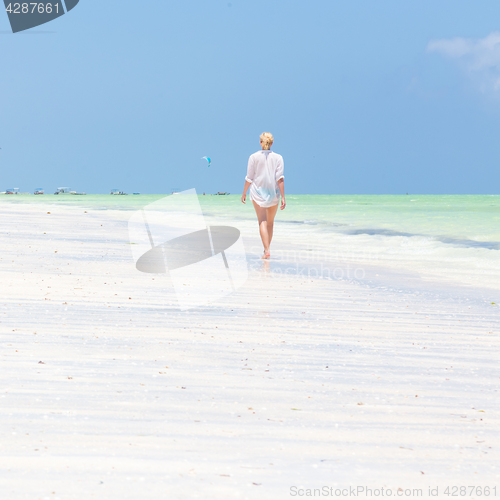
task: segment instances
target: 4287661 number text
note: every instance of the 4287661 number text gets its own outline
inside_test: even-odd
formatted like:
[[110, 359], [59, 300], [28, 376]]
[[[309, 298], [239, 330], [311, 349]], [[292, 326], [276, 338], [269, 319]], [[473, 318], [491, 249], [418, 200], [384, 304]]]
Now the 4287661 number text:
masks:
[[55, 13], [59, 13], [59, 3], [51, 4], [53, 3], [43, 3], [35, 2], [33, 3], [11, 3], [6, 7], [6, 11], [10, 14], [25, 14], [32, 13], [45, 14], [43, 13], [52, 14], [55, 10]]

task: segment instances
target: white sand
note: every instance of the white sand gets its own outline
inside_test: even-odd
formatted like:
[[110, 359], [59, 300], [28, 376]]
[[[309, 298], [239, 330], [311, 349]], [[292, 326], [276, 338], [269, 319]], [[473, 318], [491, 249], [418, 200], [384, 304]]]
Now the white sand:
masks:
[[[328, 280], [275, 272], [290, 267], [283, 259], [269, 262], [269, 270], [252, 254], [250, 279], [242, 289], [208, 307], [180, 312], [167, 276], [141, 274], [133, 267], [127, 233], [128, 212], [42, 206], [2, 204], [0, 279], [2, 290], [0, 314], [2, 387], [0, 394], [0, 499], [291, 499], [292, 488], [337, 488], [362, 487], [399, 489], [421, 488], [425, 498], [429, 487], [438, 487], [442, 499], [447, 485], [495, 486], [500, 497], [499, 429], [499, 307], [483, 300], [489, 294], [498, 303], [498, 289], [463, 288], [423, 278], [408, 271], [362, 265], [370, 281]], [[258, 243], [255, 224], [241, 227], [249, 252]], [[283, 234], [278, 223], [275, 249], [291, 245], [292, 233]], [[337, 268], [347, 268], [347, 262], [336, 262]], [[467, 498], [480, 498], [475, 491]]]

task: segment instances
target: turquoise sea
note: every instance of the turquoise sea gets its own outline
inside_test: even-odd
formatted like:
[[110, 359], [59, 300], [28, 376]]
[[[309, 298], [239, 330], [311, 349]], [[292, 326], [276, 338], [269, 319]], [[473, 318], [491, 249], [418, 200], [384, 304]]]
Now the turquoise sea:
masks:
[[[277, 220], [295, 224], [318, 225], [326, 229], [351, 232], [366, 230], [371, 230], [373, 234], [389, 234], [403, 233], [409, 235], [423, 235], [436, 238], [456, 240], [456, 244], [469, 245], [500, 250], [500, 195], [406, 195], [402, 196], [388, 195], [287, 195], [287, 209], [278, 213]], [[107, 209], [134, 210], [160, 199], [167, 195], [130, 195], [126, 196], [94, 195], [77, 196], [71, 195], [45, 195], [41, 196], [25, 195], [1, 195], [0, 203], [21, 203], [56, 204], [66, 206], [81, 206], [103, 210]], [[255, 215], [250, 201], [244, 206], [240, 200], [240, 195], [217, 196], [213, 195], [200, 195], [199, 200], [204, 212], [218, 216], [242, 219], [253, 219]]]
[[[274, 247], [286, 259], [283, 249], [298, 248], [312, 252], [309, 256], [329, 254], [330, 260], [357, 262], [367, 266], [376, 266], [414, 272], [430, 278], [444, 280], [462, 285], [500, 289], [500, 195], [287, 195], [287, 209], [277, 212]], [[133, 211], [160, 199], [166, 195], [130, 195], [126, 196], [94, 195], [77, 196], [71, 195], [1, 195], [0, 200], [0, 211], [3, 204], [33, 204], [84, 207], [94, 211]], [[240, 195], [200, 195], [199, 200], [203, 211], [209, 220], [225, 221], [258, 238], [255, 214], [250, 199], [245, 205], [240, 202]]]

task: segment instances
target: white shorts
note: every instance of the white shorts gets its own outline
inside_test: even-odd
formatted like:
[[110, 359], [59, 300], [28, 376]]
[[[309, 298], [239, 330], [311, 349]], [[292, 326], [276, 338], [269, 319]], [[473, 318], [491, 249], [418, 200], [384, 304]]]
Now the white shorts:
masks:
[[252, 200], [253, 201], [259, 206], [262, 208], [269, 208], [279, 204], [279, 196], [272, 200], [268, 202], [260, 200], [259, 201], [255, 200], [252, 196], [250, 196]]

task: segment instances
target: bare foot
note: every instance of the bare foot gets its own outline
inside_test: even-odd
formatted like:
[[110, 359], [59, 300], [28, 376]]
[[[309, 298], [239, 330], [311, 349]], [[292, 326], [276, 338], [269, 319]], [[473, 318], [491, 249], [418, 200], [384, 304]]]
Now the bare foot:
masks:
[[270, 257], [270, 251], [264, 251], [263, 256], [262, 255], [261, 259], [269, 259]]

